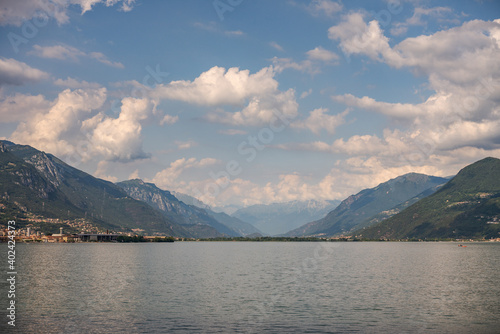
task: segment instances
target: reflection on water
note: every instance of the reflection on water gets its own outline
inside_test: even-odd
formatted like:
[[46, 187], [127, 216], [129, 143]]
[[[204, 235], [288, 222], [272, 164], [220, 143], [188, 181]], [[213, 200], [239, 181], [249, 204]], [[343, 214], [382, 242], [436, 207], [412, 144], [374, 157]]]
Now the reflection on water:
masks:
[[[16, 333], [130, 333], [197, 332], [329, 332], [496, 333], [500, 324], [500, 244], [474, 243], [463, 249], [454, 243], [323, 243], [177, 242], [173, 244], [56, 244], [17, 245], [18, 283]], [[2, 282], [1, 289], [6, 292], [6, 285]], [[1, 252], [6, 254], [6, 248], [2, 245]]]

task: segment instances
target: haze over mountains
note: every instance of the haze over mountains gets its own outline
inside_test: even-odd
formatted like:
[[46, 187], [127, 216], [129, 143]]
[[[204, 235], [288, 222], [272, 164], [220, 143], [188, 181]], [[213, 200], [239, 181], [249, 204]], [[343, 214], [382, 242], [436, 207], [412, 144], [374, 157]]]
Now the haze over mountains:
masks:
[[406, 174], [350, 196], [338, 205], [338, 201], [317, 201], [278, 203], [267, 205], [256, 205], [241, 209], [231, 215], [213, 211], [210, 207], [190, 196], [160, 189], [153, 184], [137, 179], [120, 182], [116, 184], [96, 178], [68, 165], [53, 155], [39, 151], [29, 146], [20, 145], [0, 140], [0, 217], [20, 220], [20, 226], [28, 221], [44, 231], [54, 233], [61, 226], [75, 232], [90, 226], [97, 229], [163, 235], [197, 238], [231, 237], [268, 234], [273, 235], [329, 237], [343, 235], [352, 235], [373, 239], [436, 238], [494, 238], [499, 236], [500, 218], [500, 159], [487, 158], [466, 167], [455, 177], [450, 180], [443, 178], [413, 173]]
[[321, 201], [312, 200], [308, 201], [294, 201], [283, 203], [275, 203], [267, 205], [254, 205], [237, 210], [232, 216], [250, 223], [265, 233], [271, 235], [278, 235], [283, 234], [304, 224], [304, 223], [322, 218], [329, 212], [335, 208], [341, 201]]

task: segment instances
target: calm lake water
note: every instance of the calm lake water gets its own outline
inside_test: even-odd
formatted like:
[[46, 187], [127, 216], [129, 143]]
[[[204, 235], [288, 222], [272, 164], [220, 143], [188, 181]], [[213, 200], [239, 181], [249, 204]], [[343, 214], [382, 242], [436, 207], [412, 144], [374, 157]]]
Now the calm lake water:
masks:
[[[275, 242], [176, 242], [152, 244], [17, 244], [16, 250], [18, 278], [16, 284], [16, 327], [13, 333], [126, 333], [260, 332], [279, 333], [384, 332], [393, 333], [500, 333], [500, 243], [469, 243], [467, 248], [457, 247], [457, 243], [297, 243]], [[0, 332], [6, 329], [7, 286], [5, 282], [7, 249], [4, 243], [0, 248], [3, 255], [0, 287], [2, 318]]]

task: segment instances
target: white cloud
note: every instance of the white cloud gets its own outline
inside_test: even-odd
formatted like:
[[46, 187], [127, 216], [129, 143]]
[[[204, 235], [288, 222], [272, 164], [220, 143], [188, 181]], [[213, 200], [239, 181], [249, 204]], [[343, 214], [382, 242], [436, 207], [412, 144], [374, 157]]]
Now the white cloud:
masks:
[[36, 82], [48, 78], [49, 74], [40, 70], [31, 67], [25, 63], [12, 59], [0, 58], [0, 86], [7, 85], [22, 85], [26, 83]]
[[[238, 177], [229, 179], [225, 178], [213, 179], [185, 182], [179, 182], [177, 179], [181, 173], [169, 173], [168, 181], [161, 185], [168, 189], [190, 194], [207, 204], [215, 206], [235, 204], [240, 205], [266, 204], [298, 200], [302, 201], [311, 200], [341, 200], [366, 188], [375, 186], [392, 178], [411, 172], [418, 172], [433, 175], [449, 175], [456, 172], [456, 169], [444, 170], [430, 166], [417, 167], [400, 165], [387, 165], [377, 157], [363, 158], [356, 157], [337, 162], [326, 175], [317, 179], [296, 173], [281, 174], [276, 182], [271, 182], [261, 185]], [[165, 179], [156, 176], [153, 182], [160, 182]]]
[[439, 90], [444, 83], [457, 85], [470, 84], [475, 85], [480, 77], [486, 77], [499, 72], [500, 66], [500, 19], [493, 21], [487, 21], [475, 20], [466, 22], [461, 26], [437, 32], [432, 35], [423, 35], [412, 38], [408, 38], [391, 48], [378, 23], [374, 20], [366, 24], [362, 13], [352, 13], [345, 17], [342, 23], [329, 29], [329, 37], [334, 40], [339, 40], [339, 44], [346, 54], [363, 54], [396, 68], [409, 67], [419, 74], [428, 75], [432, 88]]
[[74, 47], [66, 45], [59, 45], [47, 46], [34, 45], [33, 50], [28, 53], [44, 58], [66, 60], [70, 60], [76, 62], [81, 58], [84, 57], [97, 60], [99, 62], [112, 67], [120, 68], [124, 68], [122, 63], [110, 61], [103, 53], [99, 52], [94, 52], [86, 53], [81, 51]]
[[340, 57], [335, 53], [331, 51], [325, 49], [320, 46], [313, 49], [311, 50], [306, 53], [310, 59], [315, 60], [319, 60], [325, 62], [330, 62], [337, 61]]
[[125, 12], [131, 11], [136, 0], [70, 0], [68, 1], [72, 4], [78, 5], [81, 7], [82, 15], [88, 11], [91, 11], [93, 6], [100, 3], [104, 4], [108, 7], [114, 6], [115, 5], [121, 3], [120, 11], [121, 10]]
[[222, 124], [245, 126], [263, 126], [268, 125], [280, 117], [278, 114], [287, 119], [290, 120], [297, 116], [298, 105], [295, 99], [295, 93], [293, 89], [287, 91], [282, 93], [278, 93], [259, 98], [257, 97], [251, 99], [247, 106], [240, 111], [234, 112], [228, 112], [220, 109], [214, 112], [207, 114], [206, 119], [211, 122], [224, 123]]
[[80, 6], [82, 15], [86, 12], [91, 10], [94, 5], [101, 3], [109, 7], [119, 3], [121, 4], [120, 10], [125, 11], [130, 11], [133, 7], [135, 0], [25, 0], [21, 1], [17, 0], [3, 0], [0, 10], [0, 25], [10, 25], [21, 26], [23, 22], [42, 15], [46, 17], [54, 18], [59, 25], [64, 24], [69, 22], [68, 12], [70, 5], [76, 5]]
[[21, 26], [24, 21], [32, 19], [34, 17], [39, 17], [42, 15], [46, 17], [52, 17], [56, 20], [58, 24], [63, 24], [69, 22], [69, 18], [67, 14], [67, 7], [68, 5], [66, 1], [36, 0], [28, 0], [24, 1], [14, 0], [3, 0], [0, 9], [0, 25], [8, 25]]
[[16, 93], [15, 95], [6, 97], [0, 101], [0, 123], [5, 123], [25, 121], [29, 119], [38, 113], [43, 112], [52, 104], [45, 99], [43, 95], [27, 95]]
[[82, 124], [81, 120], [86, 118], [92, 111], [101, 107], [106, 99], [106, 89], [103, 88], [95, 90], [78, 90], [72, 91], [68, 89], [60, 93], [57, 98], [46, 111], [38, 113], [31, 118], [20, 124], [10, 138], [16, 143], [27, 144], [59, 156], [71, 155], [75, 152], [78, 139], [82, 139], [82, 135], [79, 136]]
[[[459, 150], [467, 147], [477, 150], [497, 150], [500, 146], [500, 108], [498, 104], [500, 97], [500, 20], [488, 21], [474, 20], [453, 28], [426, 35], [406, 39], [392, 48], [376, 22], [365, 23], [360, 13], [349, 14], [342, 23], [329, 29], [330, 38], [340, 40], [340, 45], [347, 54], [362, 54], [396, 68], [408, 68], [418, 75], [428, 76], [429, 87], [435, 91], [424, 102], [415, 104], [382, 102], [366, 96], [360, 98], [349, 94], [333, 96], [334, 100], [349, 106], [374, 111], [391, 117], [405, 120], [409, 128], [402, 132], [386, 131], [383, 138], [372, 136], [353, 136], [346, 141], [338, 140], [328, 149], [334, 152], [343, 152], [350, 155], [361, 154], [381, 154], [394, 157], [401, 154], [420, 155], [428, 159], [433, 155], [437, 157], [447, 156], [451, 150]], [[415, 153], [415, 143], [426, 143], [433, 147], [432, 152]], [[413, 18], [412, 24], [419, 23], [418, 18]]]
[[331, 51], [325, 49], [320, 46], [306, 52], [307, 59], [297, 62], [290, 58], [282, 58], [274, 57], [271, 59], [275, 72], [280, 73], [287, 69], [293, 69], [302, 72], [308, 73], [312, 75], [316, 74], [321, 73], [321, 65], [325, 64], [330, 65], [338, 65], [339, 56], [335, 53]]
[[85, 53], [81, 51], [76, 48], [70, 46], [60, 45], [49, 46], [43, 47], [39, 45], [34, 45], [33, 48], [34, 50], [29, 53], [43, 58], [65, 60], [71, 60], [76, 62], [79, 58], [86, 55]]
[[[40, 105], [30, 117], [25, 117], [11, 136], [11, 140], [17, 143], [27, 144], [52, 153], [71, 164], [75, 164], [92, 159], [100, 159], [104, 161], [118, 161], [125, 162], [133, 160], [147, 158], [148, 156], [142, 149], [142, 123], [155, 112], [155, 104], [147, 99], [122, 98], [120, 113], [116, 119], [97, 111], [105, 104], [107, 93], [105, 88], [98, 89], [79, 89], [73, 90], [67, 89], [60, 93], [53, 102], [47, 101], [41, 96], [28, 99], [23, 96], [25, 103], [35, 103], [40, 101]], [[20, 104], [17, 108], [24, 106]]]
[[252, 75], [248, 70], [241, 70], [237, 68], [231, 68], [227, 70], [224, 68], [215, 66], [203, 73], [198, 77], [192, 81], [183, 80], [181, 81], [173, 81], [167, 84], [157, 85], [152, 94], [153, 97], [167, 99], [178, 100], [194, 104], [214, 106], [219, 105], [239, 105], [244, 104], [245, 100], [253, 96], [261, 96], [277, 91], [278, 83], [274, 78], [274, 72], [272, 68], [267, 67]]
[[188, 149], [194, 147], [198, 145], [199, 144], [194, 141], [190, 140], [191, 141], [174, 141], [174, 144], [177, 145], [177, 149], [179, 150], [183, 150]]
[[106, 173], [109, 168], [109, 163], [106, 161], [100, 161], [97, 166], [97, 168], [93, 175], [98, 178], [106, 180], [114, 183], [118, 182], [118, 178], [116, 176], [112, 176]]
[[383, 34], [377, 21], [373, 20], [368, 24], [365, 23], [363, 14], [356, 12], [345, 16], [340, 24], [331, 27], [328, 31], [329, 38], [333, 40], [340, 40], [340, 46], [345, 54], [365, 54], [373, 59], [380, 60], [380, 54], [388, 55], [391, 50], [387, 39]]
[[312, 88], [308, 90], [301, 93], [300, 98], [303, 99], [310, 95], [311, 93], [312, 95], [312, 90], [313, 92]]
[[270, 46], [277, 50], [282, 52], [284, 51], [283, 47], [276, 42], [274, 41], [273, 41], [269, 43]]
[[365, 96], [361, 98], [356, 97], [351, 94], [332, 96], [334, 101], [345, 104], [352, 107], [356, 107], [375, 111], [392, 117], [401, 118], [408, 118], [413, 119], [418, 116], [423, 114], [428, 109], [431, 104], [436, 105], [436, 99], [431, 99], [419, 105], [396, 103], [389, 103], [376, 101], [372, 98]]
[[177, 116], [173, 116], [166, 114], [160, 122], [160, 125], [169, 124], [174, 124], [178, 121], [179, 117]]
[[173, 190], [177, 191], [183, 187], [186, 183], [180, 180], [180, 175], [188, 170], [193, 169], [198, 169], [207, 167], [218, 163], [218, 160], [211, 158], [206, 158], [199, 160], [195, 158], [181, 158], [171, 163], [169, 167], [164, 169], [156, 174], [152, 180], [157, 186], [163, 189]]
[[66, 78], [68, 79], [58, 79], [54, 81], [55, 85], [69, 88], [74, 89], [82, 88], [87, 89], [96, 89], [101, 87], [101, 85], [97, 83], [93, 82], [88, 82], [84, 80], [80, 81], [76, 79], [69, 77]]
[[89, 57], [98, 61], [104, 64], [109, 66], [123, 69], [124, 67], [124, 65], [122, 63], [118, 62], [114, 62], [109, 60], [103, 53], [97, 52], [92, 52], [88, 54]]
[[235, 129], [224, 129], [226, 130], [222, 130], [218, 131], [218, 133], [228, 135], [245, 135], [249, 132], [243, 130]]
[[427, 26], [427, 20], [422, 20], [423, 17], [427, 16], [438, 19], [440, 21], [447, 21], [456, 22], [452, 19], [444, 19], [445, 15], [452, 13], [452, 9], [448, 7], [437, 7], [429, 8], [415, 7], [413, 15], [404, 22], [395, 22], [391, 30], [391, 34], [398, 36], [403, 34], [407, 32], [409, 26]]
[[312, 15], [316, 16], [322, 14], [323, 14], [330, 17], [339, 12], [343, 9], [343, 7], [341, 3], [329, 0], [312, 0], [310, 4], [308, 5], [307, 9]]
[[139, 172], [139, 170], [137, 169], [135, 170], [128, 176], [128, 180], [139, 179], [140, 179]]
[[200, 22], [196, 22], [195, 21], [194, 26], [203, 30], [208, 31], [214, 33], [218, 33], [223, 34], [227, 36], [243, 36], [244, 32], [240, 30], [225, 30], [220, 27], [219, 26], [215, 21], [211, 21], [207, 23]]
[[94, 52], [86, 53], [74, 47], [65, 45], [61, 45], [47, 46], [33, 45], [33, 51], [30, 51], [29, 53], [43, 58], [65, 60], [69, 60], [75, 62], [79, 61], [80, 58], [85, 57], [96, 60], [108, 66], [124, 69], [124, 65], [118, 62], [113, 62], [108, 59], [103, 53], [98, 52]]
[[141, 133], [142, 129], [141, 121], [147, 119], [154, 109], [154, 105], [148, 99], [123, 98], [122, 103], [121, 110], [118, 118], [112, 118], [106, 117], [101, 114], [96, 116], [99, 121], [95, 127], [91, 136], [90, 141], [93, 151], [103, 156], [108, 160], [126, 161], [145, 158], [149, 156], [143, 152], [142, 147]]
[[345, 123], [345, 117], [348, 113], [348, 109], [343, 112], [335, 115], [330, 115], [326, 114], [329, 110], [325, 108], [319, 108], [310, 112], [310, 114], [308, 118], [304, 120], [296, 121], [291, 124], [291, 127], [295, 128], [304, 129], [308, 129], [312, 132], [316, 134], [320, 134], [321, 130], [324, 129], [331, 134], [335, 133], [336, 128], [341, 125]]
[[[157, 85], [149, 95], [155, 99], [165, 99], [178, 100], [193, 104], [205, 106], [219, 106], [215, 110], [208, 113], [205, 117], [207, 121], [233, 125], [257, 126], [267, 124], [275, 119], [278, 112], [285, 117], [292, 118], [296, 116], [298, 107], [295, 98], [295, 93], [293, 89], [284, 92], [278, 91], [278, 83], [274, 78], [275, 73], [272, 67], [266, 67], [251, 75], [248, 70], [242, 70], [235, 68], [226, 69], [219, 67], [213, 67], [192, 81], [173, 81], [167, 84]], [[226, 111], [227, 107], [234, 110], [235, 107], [243, 107], [233, 111]]]
[[320, 73], [318, 66], [308, 59], [304, 60], [299, 63], [295, 62], [290, 58], [282, 58], [274, 57], [271, 59], [275, 72], [280, 73], [287, 69], [293, 69], [302, 72], [308, 73], [312, 75]]

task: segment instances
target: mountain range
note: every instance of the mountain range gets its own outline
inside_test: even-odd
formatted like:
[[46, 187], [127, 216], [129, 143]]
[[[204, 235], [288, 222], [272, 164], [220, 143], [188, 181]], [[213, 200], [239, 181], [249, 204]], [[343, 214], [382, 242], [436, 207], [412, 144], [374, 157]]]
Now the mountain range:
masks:
[[[117, 185], [124, 189], [127, 194], [133, 198], [144, 202], [163, 213], [166, 217], [180, 224], [185, 228], [193, 231], [200, 228], [200, 226], [207, 225], [212, 227], [222, 234], [233, 237], [261, 233], [260, 231], [253, 226], [236, 218], [231, 217], [224, 213], [218, 213], [214, 212], [202, 202], [192, 198], [192, 202], [198, 204], [197, 206], [187, 204], [176, 197], [180, 195], [178, 192], [175, 197], [171, 192], [160, 189], [151, 183], [147, 183], [139, 179], [118, 182]], [[182, 197], [188, 200], [187, 195]]]
[[345, 235], [349, 234], [353, 231], [377, 222], [379, 219], [383, 219], [395, 214], [420, 198], [433, 192], [440, 186], [449, 180], [448, 179], [413, 173], [404, 175], [380, 184], [377, 187], [363, 190], [355, 195], [352, 195], [340, 203], [334, 210], [330, 212], [323, 218], [309, 223], [287, 233], [286, 236], [307, 236], [328, 237], [338, 235]]
[[116, 184], [96, 178], [65, 163], [56, 157], [26, 145], [17, 145], [8, 141], [0, 140], [0, 219], [16, 219], [18, 228], [30, 223], [46, 233], [56, 233], [61, 226], [68, 232], [78, 232], [82, 230], [128, 232], [196, 238], [214, 238], [269, 234], [274, 235], [327, 237], [347, 235], [371, 239], [400, 239], [411, 238], [424, 239], [447, 238], [498, 238], [500, 231], [500, 159], [486, 158], [464, 168], [452, 179], [443, 178], [414, 173], [406, 174], [350, 196], [343, 201], [317, 201], [278, 203], [267, 205], [256, 205], [238, 210], [231, 215], [216, 211], [193, 197], [160, 189], [153, 184], [137, 179], [120, 182]]
[[151, 234], [156, 233], [186, 237], [193, 236], [188, 231], [145, 203], [134, 199], [128, 196], [123, 189], [112, 183], [92, 176], [68, 165], [54, 156], [37, 150], [29, 146], [19, 145], [6, 141], [0, 141], [0, 216], [17, 220], [17, 226], [22, 227], [23, 221], [39, 221], [39, 227], [46, 232], [55, 233], [63, 226], [71, 231], [78, 232], [81, 227], [87, 226], [118, 231], [129, 231], [133, 229], [139, 229]]
[[486, 158], [462, 169], [455, 177], [433, 194], [420, 200], [401, 212], [386, 220], [367, 228], [359, 230], [355, 234], [362, 237], [376, 239], [376, 238], [389, 239], [416, 238], [420, 239], [439, 238], [500, 238], [500, 159], [492, 158]]
[[204, 238], [240, 236], [261, 233], [255, 227], [236, 218], [231, 217], [224, 213], [216, 213], [207, 208], [201, 208], [183, 203], [169, 192], [158, 188], [153, 184], [137, 180], [130, 180], [115, 184], [92, 176], [68, 165], [54, 156], [37, 150], [29, 146], [19, 145], [6, 141], [0, 141], [0, 215], [18, 219], [21, 227], [25, 220], [36, 221], [43, 232], [54, 233], [62, 227], [69, 232], [78, 232], [82, 229], [92, 227], [96, 230], [129, 231], [133, 230], [150, 234], [164, 234], [182, 237]]

